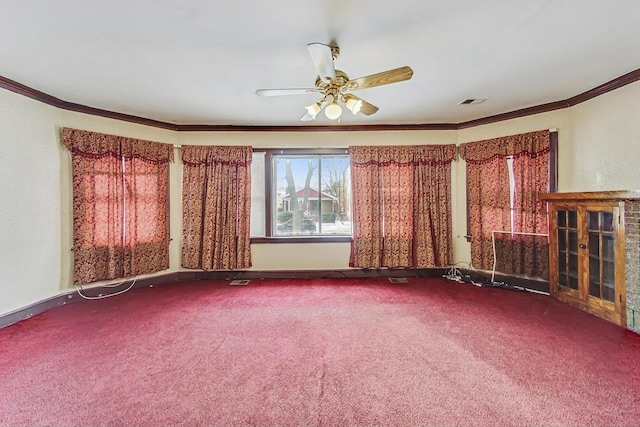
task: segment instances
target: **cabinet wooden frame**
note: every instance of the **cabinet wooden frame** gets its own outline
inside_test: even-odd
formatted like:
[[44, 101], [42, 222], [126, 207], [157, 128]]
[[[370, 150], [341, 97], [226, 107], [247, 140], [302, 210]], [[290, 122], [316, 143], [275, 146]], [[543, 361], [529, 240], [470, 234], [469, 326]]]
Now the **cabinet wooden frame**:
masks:
[[[550, 240], [550, 289], [551, 295], [563, 301], [621, 325], [626, 325], [625, 259], [624, 224], [624, 202], [592, 202], [564, 202], [552, 203], [550, 210], [551, 223]], [[589, 262], [593, 262], [589, 255], [589, 233], [588, 220], [589, 212], [610, 212], [613, 218], [614, 254], [614, 302], [599, 298], [590, 295], [589, 286]], [[577, 211], [577, 252], [578, 290], [560, 284], [559, 260], [560, 256], [558, 232], [558, 211]]]
[[[586, 192], [582, 193], [552, 193], [540, 195], [540, 199], [549, 202], [550, 245], [549, 250], [549, 276], [550, 294], [562, 301], [626, 327], [626, 254], [625, 231], [625, 201], [640, 199], [640, 191], [629, 191]], [[592, 296], [590, 292], [590, 263], [595, 259], [600, 263], [609, 262], [601, 250], [596, 258], [590, 252], [589, 233], [596, 231], [589, 229], [589, 212], [611, 213], [612, 217], [612, 232], [610, 236], [613, 240], [614, 297], [612, 302], [605, 299]], [[575, 211], [577, 216], [575, 231], [577, 235], [577, 289], [572, 289], [568, 283], [564, 287], [560, 282], [559, 262], [561, 254], [558, 229], [572, 230], [568, 222], [560, 228], [558, 221], [558, 212]], [[597, 230], [599, 240], [610, 231]], [[566, 253], [568, 263], [571, 253], [571, 249], [567, 241]], [[600, 240], [600, 249], [602, 249], [602, 240]], [[570, 268], [566, 269], [568, 277]]]

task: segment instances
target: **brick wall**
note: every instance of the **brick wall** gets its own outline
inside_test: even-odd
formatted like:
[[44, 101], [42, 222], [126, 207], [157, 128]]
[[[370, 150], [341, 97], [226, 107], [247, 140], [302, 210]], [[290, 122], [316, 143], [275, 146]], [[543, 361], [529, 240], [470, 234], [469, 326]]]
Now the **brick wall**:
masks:
[[627, 327], [637, 332], [640, 332], [640, 201], [627, 201], [625, 204], [625, 243], [626, 247], [625, 262], [626, 266], [625, 270], [626, 292], [627, 322]]

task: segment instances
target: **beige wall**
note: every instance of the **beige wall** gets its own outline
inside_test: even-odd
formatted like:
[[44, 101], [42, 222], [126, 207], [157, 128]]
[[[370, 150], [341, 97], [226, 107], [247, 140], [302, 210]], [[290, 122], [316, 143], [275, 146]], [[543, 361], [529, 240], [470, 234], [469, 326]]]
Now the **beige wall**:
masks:
[[[0, 315], [58, 294], [71, 287], [71, 172], [69, 155], [59, 142], [59, 128], [70, 127], [174, 144], [249, 145], [262, 148], [315, 147], [346, 147], [350, 145], [433, 144], [460, 143], [555, 127], [559, 133], [559, 187], [561, 191], [616, 190], [640, 188], [640, 168], [634, 162], [640, 155], [640, 81], [571, 108], [457, 131], [329, 132], [220, 132], [175, 132], [57, 109], [5, 90], [0, 90], [0, 230], [2, 246], [0, 262]], [[252, 246], [253, 269], [262, 270], [342, 269], [348, 266], [349, 243], [318, 243], [314, 244], [257, 244]], [[453, 173], [454, 246], [456, 261], [468, 262], [470, 251], [464, 236], [466, 229], [464, 161], [456, 161]], [[176, 149], [176, 162], [171, 167], [171, 271], [180, 270], [181, 207], [180, 202], [180, 156]]]
[[608, 93], [576, 106], [568, 111], [570, 125], [564, 138], [560, 140], [560, 155], [561, 164], [559, 182], [561, 191], [590, 191], [640, 189], [640, 115], [640, 81]]
[[56, 142], [56, 124], [60, 121], [61, 113], [56, 109], [0, 89], [0, 295], [0, 314], [57, 294], [60, 288], [61, 270], [61, 182], [60, 152]]

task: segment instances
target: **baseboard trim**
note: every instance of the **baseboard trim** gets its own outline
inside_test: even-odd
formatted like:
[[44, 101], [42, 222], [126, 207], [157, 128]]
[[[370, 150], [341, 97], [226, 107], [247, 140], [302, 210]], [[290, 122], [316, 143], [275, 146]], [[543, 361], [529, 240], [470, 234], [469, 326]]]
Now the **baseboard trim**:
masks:
[[67, 292], [62, 294], [47, 298], [19, 309], [10, 312], [0, 316], [0, 328], [2, 328], [42, 313], [56, 307], [68, 304], [73, 301], [76, 297], [73, 292]]
[[[499, 273], [494, 273], [494, 283], [504, 283], [510, 285], [549, 294], [549, 282], [545, 280], [515, 276], [511, 276]], [[474, 270], [474, 271], [469, 272], [471, 279], [479, 283], [487, 283], [491, 282], [491, 271]]]
[[[304, 279], [325, 278], [336, 278], [411, 277], [441, 277], [449, 270], [444, 268], [409, 269], [401, 268], [381, 268], [379, 269], [347, 269], [325, 270], [249, 270], [215, 271], [185, 270], [137, 279], [133, 288], [138, 288], [178, 283], [182, 281], [205, 280], [265, 279], [292, 278]], [[0, 316], [0, 329], [61, 306], [78, 301], [87, 301], [74, 290], [69, 290], [57, 295], [31, 304]], [[83, 294], [89, 297], [98, 297], [105, 289], [100, 287], [84, 287]], [[129, 286], [131, 281], [125, 281], [120, 287], [110, 288], [108, 292], [116, 292]]]
[[[10, 325], [37, 315], [54, 308], [78, 301], [87, 301], [80, 296], [76, 290], [68, 290], [60, 294], [49, 298], [42, 300], [2, 315], [0, 315], [0, 329]], [[133, 287], [136, 288], [146, 287], [157, 284], [161, 284], [179, 281], [179, 273], [174, 272], [151, 277], [137, 279]], [[83, 290], [83, 294], [90, 296], [97, 296], [102, 288], [98, 287], [88, 288]], [[130, 285], [130, 281], [125, 281], [121, 287], [111, 289], [110, 292], [115, 292]]]
[[287, 279], [296, 278], [303, 279], [326, 278], [356, 278], [379, 277], [438, 277], [444, 275], [447, 269], [443, 268], [410, 269], [400, 268], [394, 269], [392, 268], [382, 268], [378, 269], [347, 269], [325, 270], [245, 270], [223, 271], [180, 271], [180, 280], [225, 280], [248, 279]]

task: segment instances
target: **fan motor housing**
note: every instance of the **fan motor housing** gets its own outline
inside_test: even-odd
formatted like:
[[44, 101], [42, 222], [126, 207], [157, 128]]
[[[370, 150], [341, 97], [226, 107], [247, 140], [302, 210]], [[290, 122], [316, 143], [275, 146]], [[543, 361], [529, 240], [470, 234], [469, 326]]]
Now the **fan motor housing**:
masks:
[[322, 80], [320, 76], [317, 76], [315, 83], [316, 87], [322, 90], [332, 86], [340, 88], [350, 81], [348, 76], [345, 72], [336, 69], [335, 72], [336, 77], [328, 83]]

